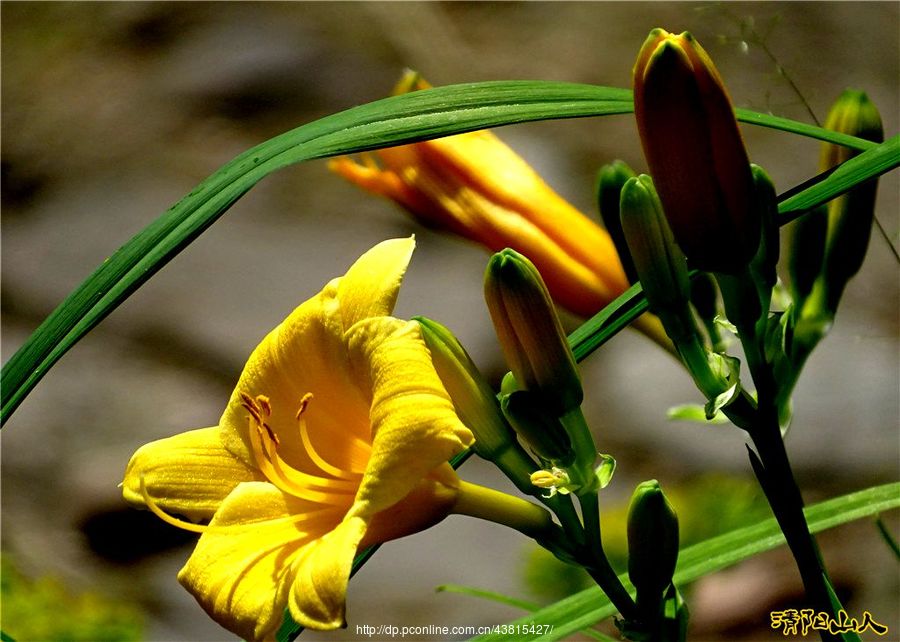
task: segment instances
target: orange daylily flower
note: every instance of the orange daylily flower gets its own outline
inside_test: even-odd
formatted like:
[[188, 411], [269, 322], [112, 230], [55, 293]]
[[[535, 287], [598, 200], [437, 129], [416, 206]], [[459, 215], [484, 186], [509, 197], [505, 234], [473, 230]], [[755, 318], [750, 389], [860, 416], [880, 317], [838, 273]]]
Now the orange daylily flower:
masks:
[[[565, 308], [581, 316], [592, 316], [630, 286], [610, 235], [560, 196], [518, 155], [490, 131], [477, 131], [418, 143], [385, 149], [362, 155], [360, 163], [344, 156], [330, 161], [329, 168], [370, 192], [395, 200], [426, 226], [449, 231], [479, 243], [494, 253], [508, 247], [526, 255], [539, 270], [554, 299]], [[401, 93], [430, 87], [416, 74], [409, 71], [394, 92]]]

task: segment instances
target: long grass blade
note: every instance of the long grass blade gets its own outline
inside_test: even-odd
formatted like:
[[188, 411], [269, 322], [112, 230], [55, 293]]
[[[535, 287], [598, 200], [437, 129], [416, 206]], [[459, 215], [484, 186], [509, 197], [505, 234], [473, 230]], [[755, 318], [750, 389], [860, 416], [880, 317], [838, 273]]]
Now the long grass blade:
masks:
[[[291, 130], [243, 153], [213, 174], [195, 189], [117, 251], [60, 304], [4, 366], [0, 380], [0, 425], [4, 424], [28, 393], [65, 352], [201, 233], [260, 180], [274, 171], [294, 163], [526, 121], [629, 113], [633, 109], [628, 90], [570, 83], [535, 81], [500, 81], [433, 88], [361, 105]], [[767, 115], [741, 111], [739, 117], [753, 123], [811, 136], [866, 150], [872, 143]]]

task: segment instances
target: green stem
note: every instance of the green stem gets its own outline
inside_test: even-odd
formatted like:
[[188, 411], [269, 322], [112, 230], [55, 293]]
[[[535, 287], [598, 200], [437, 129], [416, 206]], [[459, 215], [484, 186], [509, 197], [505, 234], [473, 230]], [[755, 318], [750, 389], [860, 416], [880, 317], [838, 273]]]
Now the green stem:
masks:
[[475, 517], [507, 526], [535, 539], [540, 539], [550, 536], [555, 526], [549, 512], [543, 508], [526, 500], [492, 489], [460, 480], [457, 499], [452, 510], [453, 513]]
[[597, 450], [594, 440], [580, 406], [571, 410], [561, 417], [560, 421], [565, 428], [571, 442], [571, 448], [576, 453], [574, 464], [566, 468], [573, 483], [585, 489], [594, 489], [597, 483], [594, 473], [594, 467], [597, 456]]
[[[765, 352], [765, 322], [769, 311], [762, 308], [758, 291], [749, 269], [738, 275], [716, 275], [728, 317], [736, 325], [747, 362], [757, 393], [757, 408], [748, 431], [757, 450], [760, 465], [754, 463], [754, 470], [795, 559], [811, 608], [834, 615], [827, 587], [827, 575], [817, 545], [810, 532], [804, 515], [802, 495], [794, 477], [781, 433], [778, 408], [780, 382], [776, 381], [772, 365], [767, 362]], [[827, 631], [820, 631], [822, 640], [828, 642], [840, 639]]]
[[611, 566], [604, 552], [602, 543], [598, 494], [594, 489], [582, 495], [578, 495], [584, 522], [588, 559], [584, 567], [625, 619], [633, 621], [637, 619], [638, 613], [635, 603]]
[[[817, 545], [809, 530], [803, 511], [804, 503], [793, 473], [780, 428], [778, 408], [778, 386], [771, 367], [765, 361], [762, 346], [763, 338], [746, 328], [740, 335], [756, 389], [758, 399], [755, 425], [749, 430], [763, 469], [755, 468], [756, 474], [795, 559], [811, 607], [817, 611], [834, 614], [827, 588], [827, 574]], [[823, 642], [840, 639], [827, 631], [819, 631]]]
[[[756, 427], [750, 434], [764, 469], [755, 471], [795, 560], [803, 582], [809, 604], [816, 612], [824, 612], [834, 615], [826, 583], [827, 575], [817, 545], [810, 532], [803, 511], [804, 505], [802, 495], [793, 475], [778, 423], [777, 411], [768, 403]], [[823, 641], [836, 641], [840, 639], [824, 631], [819, 631]]]
[[579, 516], [573, 503], [571, 494], [565, 495], [558, 493], [551, 497], [540, 496], [541, 501], [556, 514], [567, 536], [574, 542], [576, 546], [581, 547], [585, 545], [585, 536], [583, 527]]

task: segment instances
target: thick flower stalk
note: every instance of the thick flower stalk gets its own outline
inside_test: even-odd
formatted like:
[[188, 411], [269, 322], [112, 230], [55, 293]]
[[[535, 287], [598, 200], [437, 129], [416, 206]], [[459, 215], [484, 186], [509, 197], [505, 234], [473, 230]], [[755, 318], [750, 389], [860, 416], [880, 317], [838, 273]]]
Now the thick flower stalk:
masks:
[[[485, 508], [445, 462], [473, 442], [472, 432], [461, 423], [433, 366], [418, 323], [390, 317], [414, 243], [411, 238], [383, 242], [364, 254], [343, 277], [331, 281], [319, 294], [302, 304], [253, 351], [217, 427], [191, 431], [146, 445], [134, 454], [124, 477], [124, 497], [131, 502], [149, 508], [166, 521], [203, 533], [178, 579], [218, 623], [249, 640], [271, 639], [279, 628], [286, 606], [299, 625], [328, 630], [344, 625], [345, 595], [352, 561], [359, 548], [428, 528], [453, 511], [473, 514]], [[540, 527], [542, 515], [526, 518], [520, 530]], [[174, 513], [209, 525], [197, 525], [174, 518]]]
[[[490, 131], [479, 131], [402, 146], [378, 150], [371, 155], [363, 155], [361, 164], [345, 157], [330, 161], [329, 168], [370, 192], [396, 201], [426, 226], [448, 231], [482, 244], [494, 253], [508, 246], [529, 257], [542, 274], [553, 297], [560, 305], [581, 316], [593, 315], [627, 289], [629, 284], [610, 235], [559, 195], [518, 155]], [[411, 72], [399, 84], [396, 93], [428, 88], [428, 84]]]
[[737, 273], [747, 265], [759, 246], [760, 224], [752, 209], [753, 183], [749, 161], [727, 92], [711, 59], [689, 33], [671, 34], [662, 29], [654, 29], [643, 45], [633, 70], [635, 115], [645, 157], [676, 240], [694, 268], [712, 272]]

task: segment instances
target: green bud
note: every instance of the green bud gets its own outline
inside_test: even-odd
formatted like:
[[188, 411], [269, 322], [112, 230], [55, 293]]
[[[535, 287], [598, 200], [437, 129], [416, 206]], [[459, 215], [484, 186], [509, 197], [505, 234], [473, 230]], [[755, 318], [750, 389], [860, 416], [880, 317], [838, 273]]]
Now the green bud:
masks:
[[623, 161], [617, 160], [612, 163], [605, 165], [599, 170], [596, 181], [596, 196], [601, 217], [606, 228], [612, 239], [623, 265], [628, 280], [632, 284], [637, 282], [638, 276], [623, 233], [620, 216], [620, 196], [622, 188], [627, 180], [635, 176], [635, 172]]
[[485, 276], [485, 297], [497, 335], [507, 361], [520, 387], [539, 395], [547, 408], [559, 416], [580, 406], [583, 396], [582, 385], [573, 356], [547, 289], [536, 268], [527, 258], [515, 251], [507, 248], [496, 254], [490, 259]]
[[711, 369], [709, 352], [702, 343], [689, 306], [691, 288], [686, 259], [674, 239], [649, 176], [641, 175], [626, 182], [621, 194], [621, 215], [624, 232], [651, 310], [659, 316], [667, 333], [698, 387], [709, 400], [732, 386]]
[[679, 537], [677, 517], [673, 508], [666, 498], [656, 480], [649, 480], [639, 484], [634, 492], [629, 509], [627, 521], [628, 551], [628, 574], [638, 593], [638, 603], [657, 604], [662, 600], [664, 592], [671, 582], [678, 556]]
[[[823, 272], [829, 292], [826, 305], [830, 311], [834, 312], [847, 281], [857, 273], [861, 266], [867, 250], [873, 220], [878, 179], [872, 179], [830, 202], [828, 206], [828, 229]], [[863, 91], [846, 90], [833, 105], [825, 125], [828, 129], [878, 142], [883, 142], [883, 128], [879, 111]], [[851, 158], [860, 152], [832, 144], [824, 144], [821, 153], [820, 169], [825, 171]]]
[[813, 289], [813, 285], [821, 270], [824, 256], [828, 225], [827, 207], [821, 206], [791, 223], [788, 228], [790, 253], [788, 264], [791, 292], [796, 308], [800, 307]]
[[568, 434], [556, 415], [546, 411], [541, 402], [540, 398], [527, 391], [516, 391], [501, 398], [500, 405], [504, 415], [520, 437], [545, 466], [549, 464], [565, 468], [575, 461], [575, 454]]
[[645, 174], [627, 180], [621, 191], [620, 213], [623, 231], [651, 310], [660, 316], [665, 324], [672, 314], [681, 315], [687, 307], [690, 297], [690, 284], [686, 260], [674, 238], [664, 215], [651, 178]]
[[771, 299], [771, 292], [777, 281], [776, 269], [780, 252], [780, 229], [777, 219], [777, 198], [774, 185], [765, 171], [757, 165], [751, 165], [753, 181], [753, 214], [759, 219], [761, 226], [760, 244], [756, 254], [751, 263], [751, 271], [760, 294], [761, 306], [767, 313]]
[[483, 458], [496, 463], [520, 490], [531, 493], [530, 474], [538, 468], [522, 449], [513, 430], [505, 420], [493, 391], [460, 343], [447, 328], [435, 321], [421, 317], [414, 317], [420, 326], [423, 339], [430, 352], [435, 369], [453, 403], [460, 420], [472, 430], [476, 440], [473, 447], [477, 454]]
[[431, 354], [435, 369], [451, 398], [460, 420], [471, 428], [476, 439], [475, 449], [478, 454], [489, 460], [515, 442], [516, 438], [514, 433], [504, 420], [492, 391], [463, 347], [447, 328], [437, 322], [426, 318], [416, 317], [416, 321], [420, 324], [422, 336]]

